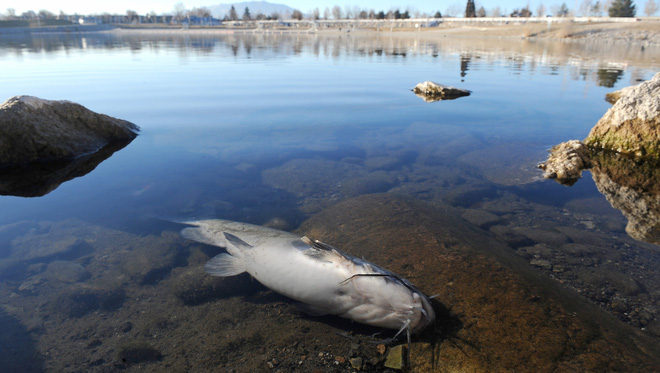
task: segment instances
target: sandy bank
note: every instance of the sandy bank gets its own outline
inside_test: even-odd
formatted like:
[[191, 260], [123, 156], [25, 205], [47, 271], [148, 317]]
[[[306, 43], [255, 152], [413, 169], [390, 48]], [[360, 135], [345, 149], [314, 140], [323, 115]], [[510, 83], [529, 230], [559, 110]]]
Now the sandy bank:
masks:
[[461, 37], [497, 39], [544, 39], [574, 42], [588, 42], [633, 44], [643, 46], [660, 45], [660, 20], [653, 20], [634, 22], [621, 23], [611, 22], [589, 22], [585, 23], [567, 22], [556, 23], [498, 24], [470, 24], [446, 22], [437, 27], [425, 28], [405, 28], [369, 29], [335, 28], [318, 29], [306, 28], [280, 28], [263, 30], [246, 27], [193, 27], [186, 29], [175, 27], [150, 27], [146, 26], [122, 27], [120, 32], [175, 33], [233, 34], [252, 33], [289, 34], [304, 34], [361, 33], [411, 35], [424, 35], [424, 37]]

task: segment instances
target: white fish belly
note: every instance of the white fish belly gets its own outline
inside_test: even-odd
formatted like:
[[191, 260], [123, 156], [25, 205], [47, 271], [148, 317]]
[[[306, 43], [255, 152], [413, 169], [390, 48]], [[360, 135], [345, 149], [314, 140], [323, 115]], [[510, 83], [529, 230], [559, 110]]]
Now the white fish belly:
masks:
[[318, 260], [310, 257], [299, 250], [291, 250], [291, 248], [276, 248], [271, 246], [266, 248], [255, 248], [254, 255], [246, 254], [246, 268], [251, 275], [265, 286], [285, 296], [312, 306], [319, 311], [332, 314], [342, 314], [354, 307], [362, 300], [351, 292], [352, 286], [344, 282], [352, 275], [347, 268], [332, 262]]

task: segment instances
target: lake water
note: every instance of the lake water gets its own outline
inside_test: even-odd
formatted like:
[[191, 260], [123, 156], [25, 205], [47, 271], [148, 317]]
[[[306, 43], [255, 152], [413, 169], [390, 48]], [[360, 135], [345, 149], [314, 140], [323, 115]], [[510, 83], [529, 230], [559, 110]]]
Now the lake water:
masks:
[[[370, 193], [395, 193], [457, 208], [468, 221], [507, 245], [535, 268], [580, 293], [623, 321], [660, 337], [660, 253], [656, 244], [633, 239], [626, 232], [627, 218], [600, 193], [589, 172], [571, 188], [543, 179], [536, 165], [546, 157], [549, 147], [570, 139], [583, 139], [608, 108], [604, 94], [651, 78], [660, 68], [660, 54], [657, 48], [517, 40], [432, 38], [418, 35], [328, 33], [324, 35], [266, 35], [176, 34], [115, 32], [90, 34], [63, 34], [0, 38], [0, 96], [3, 100], [19, 94], [77, 102], [94, 111], [133, 122], [142, 128], [139, 137], [87, 174], [65, 182], [48, 194], [37, 197], [0, 196], [0, 305], [0, 324], [20, 341], [11, 353], [0, 353], [0, 360], [15, 367], [37, 355], [36, 363], [24, 365], [27, 371], [109, 369], [111, 357], [81, 361], [60, 357], [77, 345], [63, 341], [77, 339], [58, 329], [50, 292], [87, 283], [101, 272], [114, 273], [118, 268], [94, 266], [98, 253], [75, 249], [77, 243], [116, 240], [117, 251], [125, 250], [128, 235], [148, 248], [167, 244], [178, 227], [159, 218], [213, 217], [294, 230], [306, 219], [339, 202]], [[587, 258], [590, 276], [568, 257], [546, 254], [558, 238], [559, 246], [576, 242], [581, 232], [609, 252], [625, 252], [613, 262], [590, 252]], [[151, 299], [148, 289], [169, 278], [172, 267], [186, 267], [174, 258], [157, 271], [144, 276], [123, 264], [123, 280], [147, 288], [128, 291], [127, 298]], [[410, 91], [417, 83], [429, 80], [470, 90], [472, 95], [454, 100], [428, 103]], [[96, 334], [92, 343], [101, 347], [115, 332]], [[93, 312], [112, 316], [113, 307], [89, 306]], [[607, 269], [607, 275], [592, 274], [595, 265]], [[74, 319], [91, 311], [73, 311], [66, 317]], [[154, 310], [152, 324], [160, 322]]]

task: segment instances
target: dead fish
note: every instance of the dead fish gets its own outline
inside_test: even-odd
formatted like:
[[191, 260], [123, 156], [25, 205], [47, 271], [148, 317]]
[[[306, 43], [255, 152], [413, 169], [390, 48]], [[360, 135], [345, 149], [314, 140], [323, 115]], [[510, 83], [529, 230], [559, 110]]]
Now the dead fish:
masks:
[[182, 221], [181, 223], [193, 226], [182, 230], [181, 234], [188, 239], [224, 248], [228, 251], [215, 256], [205, 266], [205, 271], [211, 275], [225, 277], [247, 272], [265, 286], [276, 292], [302, 303], [314, 314], [331, 314], [350, 319], [363, 324], [398, 330], [394, 338], [405, 330], [410, 341], [410, 334], [421, 331], [435, 320], [435, 314], [428, 298], [408, 281], [398, 275], [369, 262], [346, 254], [327, 244], [287, 232], [250, 224], [221, 220]]

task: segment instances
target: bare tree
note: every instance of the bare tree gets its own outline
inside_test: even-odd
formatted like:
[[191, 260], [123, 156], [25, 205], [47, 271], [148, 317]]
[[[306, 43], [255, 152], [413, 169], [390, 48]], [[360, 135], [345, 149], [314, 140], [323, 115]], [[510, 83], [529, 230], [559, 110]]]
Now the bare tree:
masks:
[[320, 12], [319, 8], [315, 8], [312, 12], [312, 19], [317, 20], [321, 19], [320, 18]]
[[297, 20], [302, 20], [303, 16], [302, 12], [298, 10], [294, 10], [292, 13], [291, 18]]
[[193, 8], [190, 12], [189, 10], [188, 15], [192, 16], [196, 16], [202, 18], [204, 18], [211, 17], [211, 13], [209, 9], [205, 7], [200, 7], [202, 8]]
[[580, 15], [584, 17], [589, 15], [590, 12], [592, 8], [592, 1], [590, 0], [583, 0], [579, 8]]
[[658, 8], [657, 4], [653, 1], [655, 0], [647, 0], [646, 4], [645, 5], [644, 12], [646, 16], [652, 16], [657, 12]]
[[21, 14], [21, 18], [28, 19], [36, 19], [37, 17], [37, 13], [32, 10], [30, 10]]
[[476, 16], [479, 17], [486, 17], [486, 11], [484, 7], [482, 5], [476, 12]]
[[456, 3], [449, 5], [445, 11], [445, 16], [450, 17], [455, 17], [459, 14], [461, 13], [461, 5], [457, 3]]
[[350, 19], [354, 18], [353, 15], [353, 11], [351, 7], [347, 5], [346, 4], [344, 12], [344, 16], [346, 19]]
[[39, 11], [38, 15], [40, 19], [52, 19], [56, 18], [56, 15], [53, 13], [47, 10], [42, 9], [42, 10]]
[[173, 14], [174, 19], [179, 22], [182, 21], [186, 13], [186, 11], [185, 7], [183, 3], [179, 2], [174, 5]]
[[331, 12], [329, 8], [327, 7], [326, 7], [323, 13], [323, 18], [327, 20], [328, 19], [330, 18]]
[[538, 17], [543, 17], [546, 12], [546, 8], [544, 4], [542, 3], [540, 3], [537, 8], [536, 12]]
[[500, 17], [501, 15], [501, 11], [499, 6], [495, 6], [495, 7], [491, 9], [490, 16], [493, 17]]
[[13, 8], [7, 8], [6, 11], [6, 19], [12, 19], [16, 18], [16, 10]]
[[134, 22], [138, 22], [139, 24], [139, 17], [136, 11], [132, 10], [127, 10], [126, 13], [126, 15], [128, 22], [132, 23]]
[[[354, 6], [352, 10], [353, 18], [357, 19], [360, 18], [360, 14], [363, 10], [358, 6]], [[365, 13], [366, 15], [366, 10]]]
[[332, 8], [332, 14], [335, 20], [336, 19], [341, 19], [342, 17], [342, 11], [340, 6], [336, 5]]

